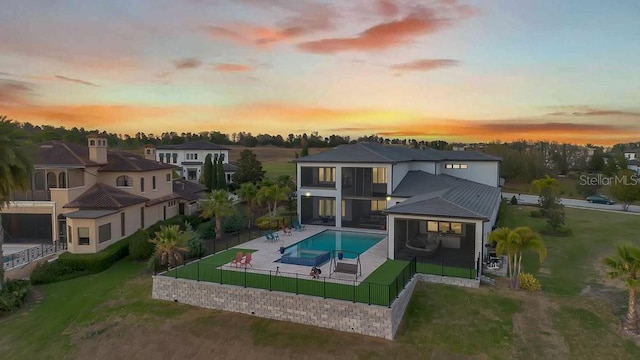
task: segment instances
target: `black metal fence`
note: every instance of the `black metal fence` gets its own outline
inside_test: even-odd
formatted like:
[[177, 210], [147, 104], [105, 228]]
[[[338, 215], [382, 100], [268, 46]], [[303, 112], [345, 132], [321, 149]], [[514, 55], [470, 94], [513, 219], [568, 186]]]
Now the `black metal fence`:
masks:
[[3, 256], [3, 266], [5, 270], [8, 270], [28, 263], [39, 258], [59, 252], [67, 249], [67, 242], [57, 242], [57, 241], [50, 244], [43, 244], [11, 254]]

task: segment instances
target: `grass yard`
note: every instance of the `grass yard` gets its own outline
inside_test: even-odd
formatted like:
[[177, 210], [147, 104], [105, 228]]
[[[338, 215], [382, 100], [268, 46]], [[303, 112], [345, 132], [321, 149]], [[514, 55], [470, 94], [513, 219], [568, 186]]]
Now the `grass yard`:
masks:
[[[150, 299], [151, 279], [143, 265], [123, 260], [103, 273], [33, 288], [35, 292], [24, 309], [0, 319], [0, 352], [2, 359], [63, 358], [73, 359], [224, 358], [287, 359], [318, 359], [337, 358], [360, 359], [418, 358], [463, 359], [640, 359], [640, 345], [620, 332], [620, 315], [625, 313], [626, 293], [618, 283], [606, 279], [599, 259], [613, 251], [613, 244], [622, 239], [639, 245], [640, 218], [636, 215], [567, 208], [567, 225], [574, 231], [570, 237], [544, 237], [549, 251], [547, 261], [539, 266], [533, 254], [526, 254], [525, 268], [540, 278], [544, 290], [535, 294], [508, 290], [504, 279], [498, 279], [496, 287], [469, 289], [419, 282], [394, 342], [380, 339], [228, 312], [203, 309]], [[527, 225], [540, 230], [545, 221], [528, 216], [532, 208], [512, 206], [506, 219], [510, 226]], [[387, 262], [366, 280], [388, 282], [402, 269], [402, 262]], [[218, 256], [220, 261], [229, 261], [236, 250]]]
[[[254, 152], [258, 160], [262, 162], [263, 168], [266, 172], [266, 176], [273, 178], [276, 178], [281, 175], [290, 175], [294, 182], [296, 177], [295, 170], [295, 164], [290, 161], [295, 160], [295, 153], [300, 154], [301, 149], [297, 148], [283, 148], [271, 146], [260, 146], [249, 148], [237, 145], [228, 145], [230, 161], [236, 163], [242, 150], [248, 149]], [[329, 148], [310, 148], [308, 153], [314, 154], [329, 150]]]

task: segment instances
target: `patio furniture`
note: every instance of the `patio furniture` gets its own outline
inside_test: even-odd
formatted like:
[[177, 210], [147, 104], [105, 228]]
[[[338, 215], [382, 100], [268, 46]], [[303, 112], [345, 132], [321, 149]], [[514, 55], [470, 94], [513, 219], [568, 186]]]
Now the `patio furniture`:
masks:
[[248, 252], [242, 260], [241, 259], [240, 265], [246, 268], [248, 266], [252, 266], [251, 263], [252, 257], [252, 253]]
[[288, 236], [292, 236], [292, 231], [289, 229], [285, 227], [287, 226], [283, 225], [282, 226], [282, 230], [284, 235]]
[[235, 258], [231, 260], [230, 265], [234, 265], [234, 263], [237, 268], [240, 263], [241, 263], [243, 256], [241, 251], [238, 251]]
[[419, 251], [425, 255], [431, 256], [435, 254], [441, 245], [441, 240], [439, 236], [435, 233], [431, 233], [427, 234], [418, 234], [412, 238], [406, 241], [406, 247], [413, 250]]
[[306, 230], [306, 226], [305, 225], [301, 225], [297, 220], [294, 220], [292, 225], [295, 230], [299, 231]]
[[279, 240], [279, 236], [271, 231], [270, 230], [266, 232], [265, 233], [265, 241], [267, 242], [271, 242], [271, 243], [275, 242]]

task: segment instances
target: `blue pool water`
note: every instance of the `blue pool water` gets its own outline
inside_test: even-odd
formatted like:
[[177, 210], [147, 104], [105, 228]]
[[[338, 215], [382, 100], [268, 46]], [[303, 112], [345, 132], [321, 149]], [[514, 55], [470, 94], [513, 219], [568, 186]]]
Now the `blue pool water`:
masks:
[[341, 250], [345, 251], [344, 258], [354, 258], [361, 254], [386, 237], [384, 234], [373, 234], [334, 230], [326, 230], [285, 248], [285, 254], [292, 256], [297, 256], [304, 257], [305, 251], [309, 250], [331, 252], [334, 250]]

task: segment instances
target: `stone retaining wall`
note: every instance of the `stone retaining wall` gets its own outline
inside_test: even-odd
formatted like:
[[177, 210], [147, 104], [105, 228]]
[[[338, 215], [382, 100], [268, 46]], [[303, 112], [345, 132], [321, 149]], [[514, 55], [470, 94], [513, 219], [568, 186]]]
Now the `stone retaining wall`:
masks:
[[178, 302], [205, 308], [238, 312], [261, 317], [304, 324], [383, 338], [392, 340], [399, 326], [416, 284], [415, 276], [393, 303], [391, 308], [345, 301], [250, 288], [206, 282], [160, 276], [153, 276], [152, 298]]
[[480, 288], [480, 283], [479, 279], [468, 279], [452, 277], [442, 276], [427, 274], [421, 274], [415, 274], [419, 281], [442, 284], [452, 285], [473, 288]]

